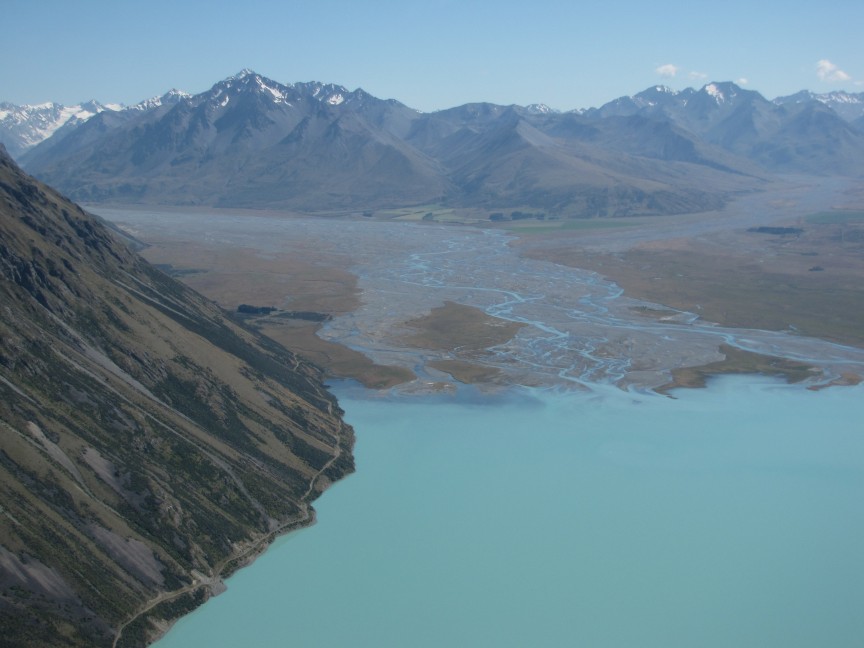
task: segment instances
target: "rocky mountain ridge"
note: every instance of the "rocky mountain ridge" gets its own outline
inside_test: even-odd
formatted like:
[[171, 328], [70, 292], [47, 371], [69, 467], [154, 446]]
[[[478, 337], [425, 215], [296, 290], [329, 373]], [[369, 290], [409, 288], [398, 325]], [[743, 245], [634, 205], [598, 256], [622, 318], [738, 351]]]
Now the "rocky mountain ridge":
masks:
[[360, 210], [430, 204], [458, 208], [521, 209], [558, 218], [584, 218], [702, 211], [719, 208], [730, 195], [758, 189], [776, 173], [864, 174], [864, 131], [834, 111], [826, 98], [771, 103], [758, 93], [727, 82], [677, 92], [658, 86], [588, 111], [559, 113], [539, 104], [526, 107], [476, 103], [424, 115], [394, 100], [380, 100], [362, 91], [321, 83], [282, 84], [245, 69], [202, 93], [137, 111], [102, 112], [72, 130], [57, 133], [20, 157], [25, 168], [80, 201], [92, 202], [290, 209], [311, 212]]
[[[667, 120], [681, 127], [706, 142], [752, 162], [768, 172], [858, 175], [863, 171], [864, 133], [851, 121], [840, 116], [831, 106], [837, 102], [825, 96], [810, 95], [810, 99], [768, 101], [756, 91], [744, 89], [731, 82], [708, 84], [698, 90], [690, 89], [676, 92], [658, 85], [634, 96], [617, 100], [587, 114], [592, 117], [602, 119], [614, 116], [642, 115], [656, 120]], [[859, 99], [852, 95], [844, 95], [851, 102], [843, 105], [854, 105]], [[864, 112], [864, 100], [860, 105]]]
[[0, 635], [6, 644], [20, 646], [143, 646], [169, 621], [197, 606], [221, 585], [220, 578], [262, 551], [274, 534], [310, 522], [313, 512], [309, 503], [331, 482], [353, 470], [351, 429], [342, 422], [337, 404], [322, 386], [320, 370], [238, 323], [203, 297], [152, 267], [113, 236], [98, 220], [22, 172], [0, 147], [0, 517]]
[[[0, 140], [6, 147], [9, 154], [16, 158], [46, 139], [68, 122], [77, 125], [102, 110], [128, 110], [139, 111], [153, 109], [165, 104], [172, 104], [193, 95], [173, 88], [163, 95], [147, 99], [130, 106], [116, 103], [102, 104], [95, 100], [70, 106], [66, 106], [54, 102], [30, 105], [18, 105], [8, 102], [0, 102]], [[806, 89], [793, 94], [776, 98], [770, 101], [778, 105], [803, 103], [815, 100], [829, 107], [847, 122], [855, 122], [864, 118], [864, 93], [850, 93], [843, 90], [817, 94]], [[342, 86], [315, 82], [287, 84], [299, 88], [311, 88], [314, 96], [323, 92], [328, 103], [335, 104], [342, 103], [345, 96], [354, 94]], [[607, 105], [629, 100], [644, 106], [651, 102], [650, 95], [658, 93], [672, 95], [693, 93], [693, 88], [678, 92], [664, 86], [654, 86], [635, 95], [610, 101]], [[593, 111], [599, 108], [578, 108], [566, 111], [557, 110], [542, 103], [534, 103], [523, 108], [530, 113], [543, 114], [559, 114], [563, 112], [582, 114]], [[245, 70], [225, 81], [236, 79], [252, 71]]]
[[815, 93], [807, 90], [803, 90], [792, 95], [776, 98], [772, 101], [780, 106], [791, 103], [805, 103], [812, 100], [818, 101], [829, 107], [845, 120], [854, 123], [864, 118], [864, 92], [858, 93], [851, 93], [844, 91], [837, 91], [826, 93]]
[[93, 100], [85, 103], [68, 106], [51, 102], [35, 105], [26, 105], [20, 106], [6, 102], [0, 102], [0, 143], [4, 144], [9, 154], [14, 157], [18, 157], [34, 146], [49, 138], [58, 130], [67, 125], [73, 127], [82, 123], [94, 115], [105, 110], [117, 109], [117, 106], [110, 107]]

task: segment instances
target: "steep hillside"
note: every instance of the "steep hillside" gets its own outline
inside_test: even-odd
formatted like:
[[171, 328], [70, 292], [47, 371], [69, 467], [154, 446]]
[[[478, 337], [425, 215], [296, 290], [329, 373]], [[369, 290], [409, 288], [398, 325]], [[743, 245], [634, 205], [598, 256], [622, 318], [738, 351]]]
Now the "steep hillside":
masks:
[[[322, 388], [320, 371], [274, 343], [236, 324], [206, 299], [154, 269], [111, 236], [101, 223], [45, 186], [23, 174], [0, 147], [0, 517], [0, 635], [8, 646], [110, 646], [122, 628], [119, 645], [144, 645], [156, 629], [148, 619], [172, 619], [202, 602], [220, 578], [261, 551], [274, 533], [307, 523], [312, 513], [309, 503], [332, 481], [352, 470], [352, 431], [342, 422], [336, 401]], [[148, 615], [136, 615], [159, 600]]]
[[[590, 138], [586, 140], [547, 133], [522, 117], [512, 114], [497, 121], [494, 127], [471, 133], [461, 130], [449, 138], [455, 149], [444, 158], [455, 190], [450, 199], [456, 204], [502, 208], [525, 205], [557, 216], [598, 217], [654, 214], [681, 211], [697, 211], [722, 205], [720, 184], [714, 184], [715, 192], [699, 191], [670, 173], [671, 165], [650, 162], [642, 157], [623, 154]], [[741, 189], [746, 183], [727, 183], [723, 190]], [[709, 169], [694, 167], [690, 173], [710, 173]]]

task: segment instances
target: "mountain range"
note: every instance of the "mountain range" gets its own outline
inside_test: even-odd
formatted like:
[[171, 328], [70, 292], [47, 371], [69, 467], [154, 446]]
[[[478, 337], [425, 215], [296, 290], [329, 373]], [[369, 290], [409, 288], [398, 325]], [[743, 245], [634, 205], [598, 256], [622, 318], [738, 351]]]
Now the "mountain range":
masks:
[[24, 168], [77, 200], [89, 202], [295, 209], [310, 212], [363, 210], [429, 204], [496, 211], [515, 208], [558, 218], [661, 214], [716, 209], [733, 194], [760, 189], [775, 174], [806, 173], [856, 175], [864, 174], [864, 94], [813, 95], [805, 92], [772, 101], [729, 82], [676, 92], [660, 85], [593, 109], [561, 113], [539, 104], [526, 107], [476, 103], [424, 114], [393, 100], [380, 100], [363, 91], [322, 83], [281, 84], [247, 69], [194, 96], [174, 92], [161, 99], [116, 111], [103, 110], [82, 121], [68, 124], [18, 156]]
[[317, 368], [231, 318], [211, 302], [148, 264], [96, 218], [21, 171], [0, 146], [0, 581], [0, 644], [19, 646], [141, 646], [221, 587], [221, 579], [262, 551], [274, 534], [311, 522], [311, 502], [331, 482], [353, 470], [352, 434]]
[[56, 131], [67, 125], [71, 128], [79, 125], [94, 115], [107, 109], [120, 110], [121, 106], [108, 107], [94, 100], [71, 106], [66, 106], [52, 102], [35, 105], [18, 106], [7, 102], [0, 102], [0, 143], [3, 143], [8, 153], [14, 157], [18, 157], [26, 151], [52, 136]]
[[107, 110], [114, 112], [126, 110], [133, 111], [142, 111], [157, 107], [165, 103], [173, 103], [189, 94], [176, 90], [172, 90], [162, 96], [149, 99], [128, 107], [118, 104], [103, 104], [95, 100], [69, 106], [51, 102], [41, 104], [20, 106], [7, 102], [0, 102], [0, 143], [4, 144], [8, 154], [16, 158], [62, 129], [71, 129], [81, 124], [94, 115]]

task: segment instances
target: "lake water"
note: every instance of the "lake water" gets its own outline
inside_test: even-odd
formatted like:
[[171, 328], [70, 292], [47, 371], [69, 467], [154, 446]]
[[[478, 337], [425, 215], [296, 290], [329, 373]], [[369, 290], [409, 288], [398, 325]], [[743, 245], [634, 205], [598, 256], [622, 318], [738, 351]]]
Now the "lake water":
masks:
[[357, 434], [357, 473], [334, 486], [317, 502], [318, 524], [280, 539], [260, 559], [228, 580], [228, 591], [179, 621], [158, 645], [162, 648], [225, 646], [348, 647], [539, 646], [703, 648], [861, 646], [864, 625], [864, 387], [838, 387], [815, 392], [760, 378], [718, 378], [708, 389], [676, 392], [677, 399], [628, 393], [613, 387], [597, 387], [590, 393], [523, 390], [487, 397], [464, 388], [458, 396], [377, 397], [342, 384], [335, 389]]

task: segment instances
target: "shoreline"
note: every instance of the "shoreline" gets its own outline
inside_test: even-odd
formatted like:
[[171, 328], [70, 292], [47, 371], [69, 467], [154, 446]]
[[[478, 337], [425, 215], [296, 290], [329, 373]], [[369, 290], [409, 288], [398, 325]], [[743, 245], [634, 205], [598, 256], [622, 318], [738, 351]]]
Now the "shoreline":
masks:
[[[153, 645], [166, 635], [177, 621], [193, 612], [211, 598], [220, 594], [227, 590], [225, 580], [238, 571], [253, 564], [257, 558], [264, 554], [276, 539], [291, 532], [312, 526], [316, 521], [316, 513], [310, 504], [310, 510], [303, 518], [288, 522], [256, 540], [243, 552], [226, 560], [220, 571], [211, 577], [201, 575], [201, 582], [180, 589], [165, 593], [150, 600], [132, 617], [119, 627], [112, 644], [112, 648], [117, 648], [123, 638], [123, 631], [134, 623], [142, 621], [158, 628], [158, 633], [148, 633], [147, 645]], [[152, 618], [146, 616], [162, 604], [171, 603], [184, 596], [190, 595], [194, 596], [200, 590], [204, 594], [195, 605], [175, 616], [160, 616]], [[237, 561], [242, 561], [235, 565], [231, 564]]]
[[[133, 616], [117, 627], [111, 648], [121, 647], [124, 631], [137, 621], [145, 624], [146, 645], [152, 645], [161, 639], [177, 621], [227, 589], [225, 580], [241, 569], [249, 566], [271, 546], [276, 539], [289, 533], [314, 525], [318, 517], [312, 503], [336, 482], [329, 479], [325, 473], [340, 459], [345, 451], [352, 452], [355, 440], [353, 428], [345, 422], [342, 433], [348, 433], [335, 445], [336, 452], [310, 480], [307, 490], [297, 503], [303, 512], [301, 516], [282, 522], [275, 528], [250, 541], [239, 553], [225, 558], [213, 568], [213, 576], [207, 576], [193, 570], [191, 574], [194, 579], [200, 577], [200, 581], [179, 589], [163, 593], [146, 602]], [[148, 614], [161, 605], [171, 603], [187, 595], [193, 596], [200, 591], [202, 595], [199, 601], [192, 601], [193, 605], [177, 614], [164, 617], [149, 618]], [[315, 489], [321, 478], [328, 479], [319, 492]], [[349, 476], [353, 470], [339, 476], [337, 482]], [[343, 439], [348, 442], [343, 449]]]

